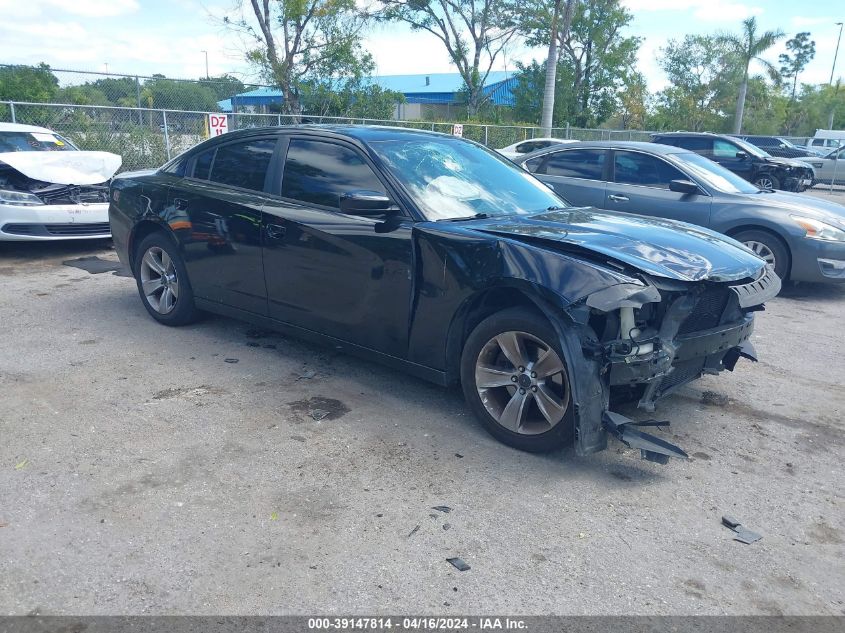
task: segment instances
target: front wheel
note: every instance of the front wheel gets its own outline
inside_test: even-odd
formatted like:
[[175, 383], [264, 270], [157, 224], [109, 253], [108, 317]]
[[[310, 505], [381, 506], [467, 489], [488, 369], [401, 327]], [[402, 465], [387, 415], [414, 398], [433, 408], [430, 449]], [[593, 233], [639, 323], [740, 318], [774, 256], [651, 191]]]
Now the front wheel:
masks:
[[780, 181], [775, 176], [768, 174], [760, 175], [753, 181], [754, 185], [763, 190], [775, 190], [780, 189], [781, 185]]
[[736, 234], [732, 237], [745, 245], [768, 264], [773, 267], [776, 274], [784, 281], [787, 277], [790, 267], [790, 254], [785, 244], [778, 238], [768, 232], [756, 230], [748, 230]]
[[461, 377], [464, 396], [469, 406], [488, 432], [507, 445], [530, 452], [548, 452], [570, 443], [573, 436], [573, 411], [570, 379], [556, 332], [543, 317], [523, 308], [513, 308], [495, 314], [482, 321], [467, 338], [461, 358]]
[[185, 265], [174, 242], [164, 233], [154, 233], [144, 238], [138, 247], [135, 263], [135, 277], [141, 299], [149, 314], [160, 323], [172, 326], [184, 325], [195, 321], [199, 314], [194, 304], [192, 290]]

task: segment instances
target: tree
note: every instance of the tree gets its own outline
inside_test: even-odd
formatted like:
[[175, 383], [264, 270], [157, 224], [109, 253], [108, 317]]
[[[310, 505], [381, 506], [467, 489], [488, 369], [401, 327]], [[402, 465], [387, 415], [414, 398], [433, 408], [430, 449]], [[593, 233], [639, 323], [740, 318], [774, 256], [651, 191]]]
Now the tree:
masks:
[[315, 116], [384, 119], [389, 119], [393, 117], [396, 104], [405, 101], [403, 93], [388, 90], [362, 79], [353, 78], [339, 81], [311, 81], [303, 85], [301, 98], [304, 112]]
[[687, 35], [681, 40], [671, 40], [660, 50], [659, 63], [671, 84], [656, 96], [656, 108], [650, 125], [659, 129], [686, 129], [692, 131], [722, 131], [726, 112], [731, 106], [733, 87], [738, 80], [731, 49], [718, 37], [702, 35]]
[[756, 16], [743, 20], [741, 34], [723, 34], [719, 38], [729, 46], [737, 57], [739, 65], [742, 71], [741, 80], [737, 97], [733, 129], [733, 133], [737, 134], [741, 132], [743, 115], [748, 88], [749, 72], [751, 63], [756, 61], [762, 65], [772, 77], [776, 77], [778, 72], [774, 65], [760, 57], [786, 35], [780, 30], [766, 31], [758, 37]]
[[228, 74], [224, 74], [216, 77], [206, 78], [200, 78], [198, 82], [212, 91], [217, 101], [225, 100], [246, 90], [244, 83], [238, 78]]
[[624, 82], [624, 88], [620, 93], [619, 125], [623, 129], [644, 129], [647, 110], [648, 89], [644, 75], [640, 72], [631, 70]]
[[404, 22], [414, 30], [427, 32], [437, 37], [446, 49], [450, 60], [457, 68], [465, 85], [467, 97], [467, 109], [470, 117], [474, 117], [489, 98], [483, 89], [488, 76], [498, 58], [517, 33], [517, 25], [515, 19], [516, 6], [512, 0], [380, 0], [383, 6], [379, 19]]
[[790, 53], [782, 54], [778, 57], [781, 65], [780, 74], [785, 78], [792, 80], [791, 100], [795, 100], [798, 78], [801, 73], [815, 56], [815, 42], [809, 39], [810, 32], [802, 32], [797, 34], [786, 42], [786, 46]]
[[541, 118], [541, 126], [545, 135], [550, 137], [553, 123], [553, 118], [558, 57], [558, 40], [567, 38], [571, 26], [573, 11], [578, 0], [565, 0], [563, 11], [562, 26], [558, 26], [561, 8], [564, 0], [555, 0], [549, 40], [549, 45], [546, 66]]
[[29, 102], [53, 102], [58, 92], [58, 80], [53, 74], [49, 66], [41, 62], [37, 67], [21, 66], [6, 66], [0, 67], [0, 100], [9, 100]]
[[[575, 4], [570, 28], [567, 33], [558, 32], [558, 43], [561, 53], [556, 73], [563, 75], [567, 104], [563, 112], [566, 119], [578, 126], [594, 126], [600, 124], [612, 115], [618, 106], [618, 93], [630, 68], [636, 65], [636, 56], [640, 41], [638, 37], [625, 37], [621, 32], [633, 20], [633, 15], [617, 0], [581, 0]], [[531, 46], [548, 46], [550, 37], [549, 25], [552, 21], [554, 7], [535, 1], [521, 13], [520, 30], [527, 35], [527, 43]], [[561, 92], [556, 91], [556, 104]], [[533, 84], [539, 92], [541, 84]], [[555, 104], [554, 112], [562, 112]]]
[[310, 79], [349, 76], [356, 77], [372, 67], [371, 57], [362, 49], [360, 33], [365, 23], [365, 16], [356, 9], [355, 0], [250, 0], [251, 19], [245, 18], [243, 10], [238, 18], [224, 17], [224, 24], [250, 37], [257, 46], [248, 52], [248, 60], [258, 66], [266, 77], [280, 87], [283, 97], [283, 110], [291, 115], [301, 113], [300, 92], [304, 83]]

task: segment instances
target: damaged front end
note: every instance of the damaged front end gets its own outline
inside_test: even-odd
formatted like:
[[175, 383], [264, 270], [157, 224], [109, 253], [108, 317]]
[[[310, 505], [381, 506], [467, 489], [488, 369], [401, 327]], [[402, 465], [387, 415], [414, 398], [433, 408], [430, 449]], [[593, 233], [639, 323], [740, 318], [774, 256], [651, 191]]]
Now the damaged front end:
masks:
[[687, 282], [642, 275], [644, 284], [621, 284], [593, 293], [567, 311], [578, 327], [561, 328], [560, 332], [567, 346], [582, 351], [573, 355], [578, 366], [573, 373], [578, 377], [576, 391], [580, 396], [576, 413], [576, 451], [582, 455], [605, 449], [608, 432], [629, 446], [641, 449], [643, 458], [663, 463], [671, 456], [686, 457], [681, 449], [640, 430], [641, 426], [661, 426], [668, 423], [650, 421], [638, 423], [610, 410], [610, 402], [637, 401], [640, 408], [653, 413], [656, 402], [704, 374], [717, 374], [726, 369], [732, 371], [740, 357], [756, 361], [755, 351], [750, 341], [754, 323], [754, 312], [764, 309], [762, 304], [779, 293], [781, 282], [770, 267], [765, 267], [757, 278], [728, 282], [707, 281]]

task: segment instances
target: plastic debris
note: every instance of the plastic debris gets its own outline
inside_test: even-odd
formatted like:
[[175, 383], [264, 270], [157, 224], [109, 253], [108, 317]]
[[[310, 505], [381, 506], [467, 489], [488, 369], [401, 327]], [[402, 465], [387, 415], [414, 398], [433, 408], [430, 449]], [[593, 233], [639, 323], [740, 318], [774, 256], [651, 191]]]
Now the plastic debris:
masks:
[[298, 380], [307, 379], [311, 379], [315, 377], [317, 372], [313, 370], [306, 370], [298, 375], [297, 382]]
[[472, 568], [460, 558], [456, 557], [454, 558], [447, 558], [446, 560], [453, 566], [461, 572], [466, 571]]
[[430, 509], [432, 509], [440, 512], [447, 513], [451, 512], [451, 508], [447, 506], [435, 506]]
[[235, 358], [226, 358], [225, 357], [224, 362], [232, 364], [240, 362], [239, 361], [239, 359]]
[[20, 470], [24, 468], [29, 463], [27, 458], [26, 460], [26, 458], [20, 462], [15, 465], [15, 470]]
[[417, 524], [411, 531], [408, 535], [408, 539], [409, 538], [415, 534], [420, 528], [420, 524]]
[[310, 411], [310, 415], [314, 420], [319, 421], [325, 418], [329, 415], [328, 411], [321, 409], [315, 409]]
[[722, 516], [722, 524], [732, 530], [736, 534], [734, 540], [747, 544], [753, 543], [761, 539], [763, 536], [745, 527], [734, 519], [728, 516]]

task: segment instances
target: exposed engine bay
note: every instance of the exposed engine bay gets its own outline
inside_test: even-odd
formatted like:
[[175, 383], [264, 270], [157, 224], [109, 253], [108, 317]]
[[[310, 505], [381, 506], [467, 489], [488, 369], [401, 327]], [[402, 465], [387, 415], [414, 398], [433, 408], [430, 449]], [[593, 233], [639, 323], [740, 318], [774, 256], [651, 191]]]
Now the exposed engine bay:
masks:
[[29, 193], [38, 197], [44, 204], [51, 205], [59, 204], [108, 203], [108, 184], [81, 185], [53, 183], [30, 178], [4, 162], [0, 162], [0, 189]]

